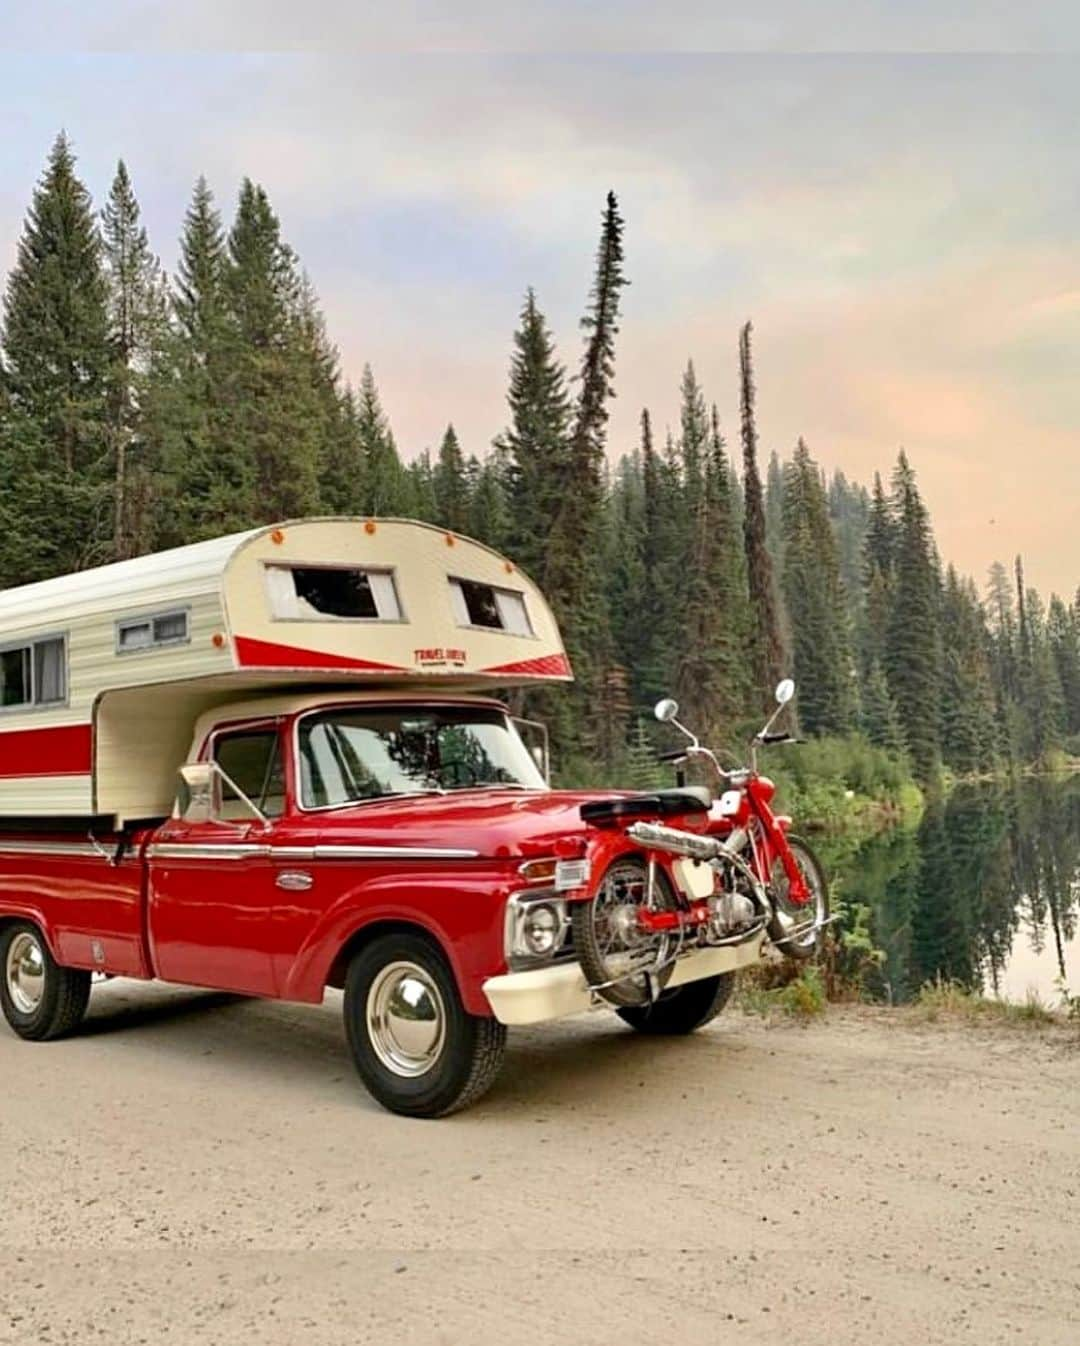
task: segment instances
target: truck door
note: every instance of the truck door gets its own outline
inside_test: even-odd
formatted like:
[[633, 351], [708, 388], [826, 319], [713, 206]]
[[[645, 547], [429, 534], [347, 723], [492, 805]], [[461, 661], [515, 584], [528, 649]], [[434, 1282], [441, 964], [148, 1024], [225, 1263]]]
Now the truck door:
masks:
[[277, 722], [265, 722], [217, 732], [211, 737], [209, 754], [270, 821], [269, 829], [257, 820], [237, 793], [224, 786], [220, 818], [195, 824], [175, 817], [161, 828], [150, 853], [149, 936], [157, 975], [165, 980], [260, 995], [275, 995], [274, 957], [276, 890], [270, 856], [276, 820], [285, 810], [282, 733]]

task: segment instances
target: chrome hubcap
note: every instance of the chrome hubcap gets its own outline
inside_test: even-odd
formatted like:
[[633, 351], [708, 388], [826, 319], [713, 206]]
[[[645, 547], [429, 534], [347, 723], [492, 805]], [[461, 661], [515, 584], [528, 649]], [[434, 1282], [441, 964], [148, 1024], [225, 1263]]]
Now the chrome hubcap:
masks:
[[34, 1013], [41, 1003], [45, 986], [45, 962], [42, 946], [36, 937], [28, 932], [21, 932], [14, 937], [9, 945], [6, 962], [6, 980], [9, 997], [16, 1010], [22, 1014], [29, 1015]]
[[446, 1034], [446, 1013], [442, 994], [430, 974], [414, 962], [401, 961], [389, 964], [378, 973], [368, 992], [366, 1014], [369, 1039], [380, 1061], [397, 1076], [414, 1079], [430, 1070], [443, 1050]]

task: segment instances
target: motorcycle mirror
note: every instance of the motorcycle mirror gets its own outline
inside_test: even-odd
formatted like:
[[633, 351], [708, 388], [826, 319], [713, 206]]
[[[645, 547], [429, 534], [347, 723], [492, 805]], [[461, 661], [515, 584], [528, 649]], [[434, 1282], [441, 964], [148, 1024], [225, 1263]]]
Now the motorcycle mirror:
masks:
[[654, 717], [661, 722], [672, 722], [678, 714], [679, 710], [678, 702], [672, 698], [664, 698], [657, 702], [654, 708]]
[[795, 684], [792, 679], [787, 678], [780, 681], [776, 688], [775, 695], [775, 699], [780, 706], [786, 705], [793, 697], [795, 693]]

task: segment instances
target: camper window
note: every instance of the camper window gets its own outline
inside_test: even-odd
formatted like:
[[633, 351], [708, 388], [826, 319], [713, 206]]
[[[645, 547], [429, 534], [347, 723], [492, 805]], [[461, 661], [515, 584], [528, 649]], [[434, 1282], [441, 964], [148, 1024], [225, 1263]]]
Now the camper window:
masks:
[[499, 630], [518, 636], [533, 636], [533, 632], [526, 607], [523, 593], [465, 579], [450, 577], [451, 599], [456, 622], [460, 626]]
[[182, 643], [189, 641], [189, 614], [187, 610], [175, 610], [118, 621], [116, 631], [116, 646], [118, 654]]
[[66, 699], [65, 639], [62, 635], [0, 650], [0, 707], [8, 708], [62, 704]]
[[280, 620], [340, 620], [401, 621], [402, 613], [393, 574], [389, 571], [336, 566], [271, 566], [266, 571], [272, 616]]

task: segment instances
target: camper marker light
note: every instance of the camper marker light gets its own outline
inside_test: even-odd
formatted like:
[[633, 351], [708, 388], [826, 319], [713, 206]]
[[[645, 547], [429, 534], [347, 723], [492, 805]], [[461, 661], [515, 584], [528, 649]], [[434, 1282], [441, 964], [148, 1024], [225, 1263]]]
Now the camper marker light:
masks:
[[374, 521], [368, 519], [364, 524], [364, 530], [366, 534], [373, 535], [376, 531], [377, 527]]
[[274, 529], [270, 535], [270, 539], [275, 545], [279, 545], [283, 543], [285, 536], [284, 532], [279, 529]]
[[212, 643], [214, 647], [220, 649], [225, 645], [225, 638], [223, 634], [217, 631], [212, 637]]
[[455, 539], [452, 533], [445, 533], [445, 541], [447, 546], [452, 548], [455, 544]]

